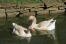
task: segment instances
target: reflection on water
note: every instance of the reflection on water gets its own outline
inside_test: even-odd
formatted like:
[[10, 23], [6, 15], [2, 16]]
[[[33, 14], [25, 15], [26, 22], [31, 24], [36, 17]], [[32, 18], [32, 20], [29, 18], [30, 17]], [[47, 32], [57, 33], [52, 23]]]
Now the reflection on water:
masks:
[[31, 38], [32, 37], [23, 38], [25, 37], [20, 37], [16, 36], [15, 39], [22, 40], [24, 40], [28, 43], [26, 44], [30, 44]]
[[[56, 40], [52, 39], [46, 35], [38, 35], [39, 33], [37, 31], [37, 36], [34, 31], [33, 34], [34, 34], [31, 38], [27, 38], [17, 37], [12, 34], [10, 29], [8, 28], [12, 27], [12, 24], [10, 23], [15, 22], [18, 24], [28, 28], [28, 27], [31, 23], [30, 22], [26, 22], [26, 18], [28, 17], [23, 16], [25, 17], [19, 18], [10, 18], [6, 21], [4, 18], [0, 18], [0, 44], [65, 44], [66, 42], [66, 16], [60, 15], [59, 16], [55, 18], [57, 20], [56, 25], [56, 35], [57, 39]], [[41, 21], [46, 19], [42, 16], [38, 16], [37, 18], [38, 22], [40, 22]], [[38, 20], [38, 19], [39, 19], [40, 20]]]

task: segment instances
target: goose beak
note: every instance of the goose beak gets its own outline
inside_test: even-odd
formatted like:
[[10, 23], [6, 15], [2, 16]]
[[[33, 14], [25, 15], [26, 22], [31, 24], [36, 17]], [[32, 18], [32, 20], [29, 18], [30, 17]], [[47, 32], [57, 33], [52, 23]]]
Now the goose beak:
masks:
[[33, 29], [32, 27], [32, 31], [35, 31], [34, 27]]

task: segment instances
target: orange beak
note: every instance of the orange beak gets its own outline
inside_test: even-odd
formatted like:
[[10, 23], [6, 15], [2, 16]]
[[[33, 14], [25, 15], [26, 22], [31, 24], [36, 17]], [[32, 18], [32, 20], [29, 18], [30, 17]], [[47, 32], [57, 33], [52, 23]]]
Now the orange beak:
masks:
[[34, 27], [33, 29], [32, 27], [32, 31], [35, 31]]

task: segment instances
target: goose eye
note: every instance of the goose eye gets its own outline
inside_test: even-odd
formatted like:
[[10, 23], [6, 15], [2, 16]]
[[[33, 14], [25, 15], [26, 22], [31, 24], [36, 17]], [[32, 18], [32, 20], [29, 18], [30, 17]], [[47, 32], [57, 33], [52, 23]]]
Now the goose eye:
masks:
[[25, 33], [27, 33], [27, 30], [24, 30]]

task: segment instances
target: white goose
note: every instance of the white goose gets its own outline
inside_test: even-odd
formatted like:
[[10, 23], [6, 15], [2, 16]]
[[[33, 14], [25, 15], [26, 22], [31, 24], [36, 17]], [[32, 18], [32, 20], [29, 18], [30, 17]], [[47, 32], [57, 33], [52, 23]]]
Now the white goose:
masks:
[[26, 37], [31, 37], [31, 35], [30, 30], [26, 29], [26, 28], [19, 25], [15, 23], [12, 23], [12, 24], [14, 28], [13, 29], [13, 33], [17, 35], [17, 36]]
[[29, 29], [36, 30], [34, 29], [41, 30], [48, 30], [46, 31], [51, 30], [55, 29], [55, 24], [56, 20], [53, 20], [53, 18], [49, 20], [43, 21], [37, 24], [36, 25], [36, 20], [35, 16], [30, 16], [29, 19], [30, 20], [34, 21], [31, 23], [33, 24], [29, 26]]

